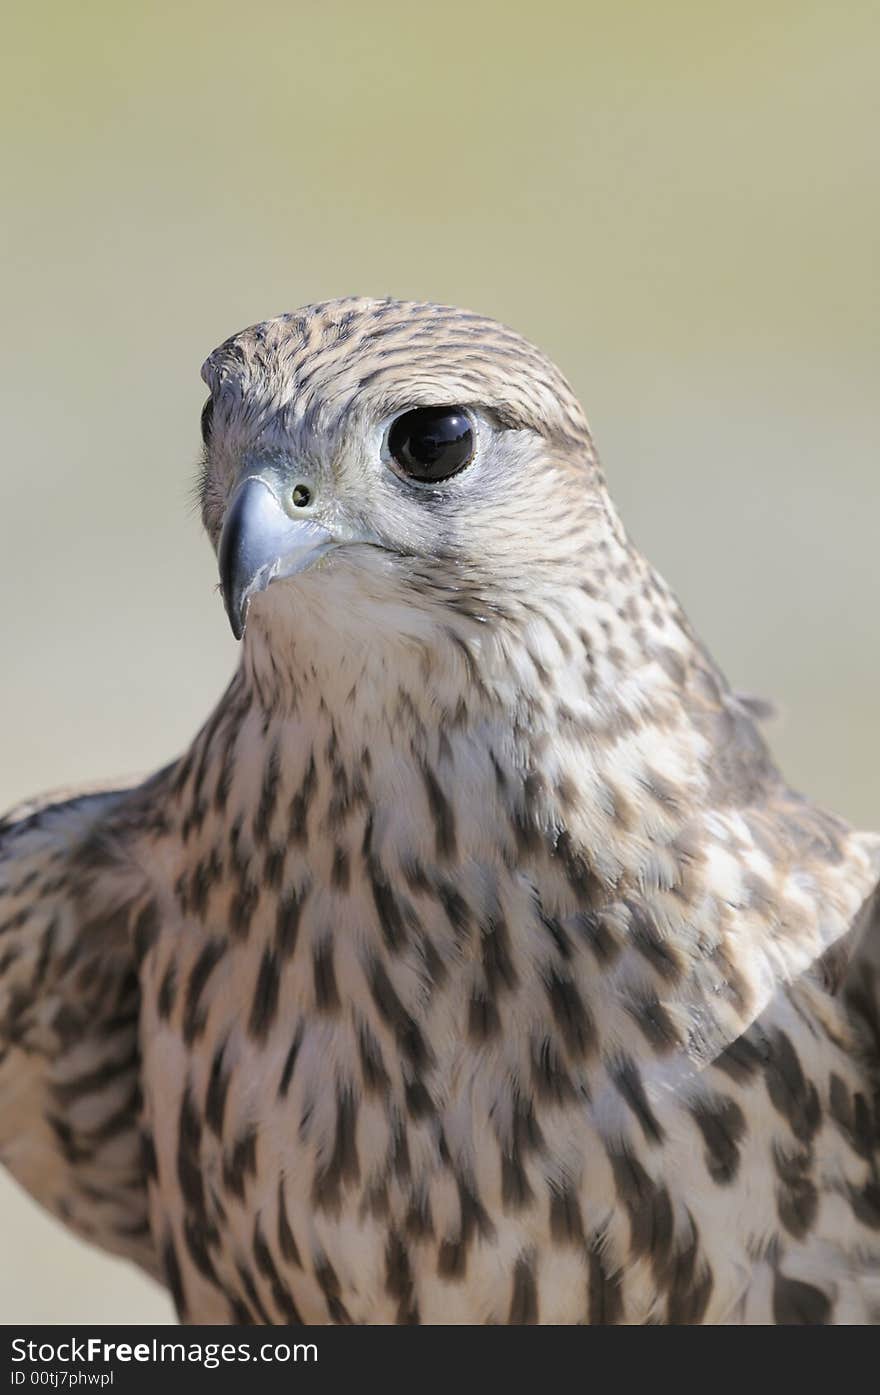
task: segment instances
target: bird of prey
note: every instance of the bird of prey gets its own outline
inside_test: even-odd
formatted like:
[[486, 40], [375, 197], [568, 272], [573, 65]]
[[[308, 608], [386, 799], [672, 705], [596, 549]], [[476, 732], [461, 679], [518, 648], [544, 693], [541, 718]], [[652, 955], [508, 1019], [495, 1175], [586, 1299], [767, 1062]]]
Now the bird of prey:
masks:
[[750, 704], [732, 692], [667, 587], [625, 532], [610, 500], [583, 412], [566, 381], [541, 352], [493, 320], [439, 305], [352, 298], [314, 305], [244, 330], [207, 358], [201, 506], [242, 660], [226, 692], [183, 756], [138, 786], [70, 794], [15, 810], [0, 826], [0, 1158], [24, 1187], [81, 1234], [165, 1279], [183, 1321], [255, 1323], [867, 1323], [880, 1321], [880, 1188], [877, 1128], [880, 838], [853, 830], [790, 789], [772, 761]]

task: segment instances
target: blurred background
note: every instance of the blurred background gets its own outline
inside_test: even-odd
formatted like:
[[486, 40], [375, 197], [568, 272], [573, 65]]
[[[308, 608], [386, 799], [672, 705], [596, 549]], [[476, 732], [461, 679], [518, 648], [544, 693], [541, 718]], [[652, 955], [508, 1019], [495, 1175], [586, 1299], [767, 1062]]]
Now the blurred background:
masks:
[[[880, 8], [871, 0], [833, 4], [757, 0], [722, 7], [688, 0], [417, 5], [300, 0], [137, 5], [34, 0], [6, 12], [0, 100], [4, 179], [0, 506], [0, 806], [43, 788], [155, 767], [183, 748], [215, 700], [236, 658], [190, 493], [199, 446], [200, 363], [214, 345], [240, 327], [308, 301], [351, 293], [433, 299], [466, 305], [510, 322], [558, 360], [585, 402], [615, 496], [630, 530], [666, 575], [734, 684], [778, 701], [772, 743], [793, 782], [854, 821], [880, 828], [880, 643], [877, 636], [880, 319]], [[171, 1321], [167, 1299], [145, 1279], [70, 1238], [0, 1178], [0, 1321]]]

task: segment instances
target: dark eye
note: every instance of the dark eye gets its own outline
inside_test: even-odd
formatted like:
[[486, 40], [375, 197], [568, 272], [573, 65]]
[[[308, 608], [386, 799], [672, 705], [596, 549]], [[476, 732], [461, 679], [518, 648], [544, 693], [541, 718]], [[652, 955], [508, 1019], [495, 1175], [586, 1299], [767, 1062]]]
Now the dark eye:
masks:
[[388, 438], [389, 453], [403, 473], [418, 481], [433, 482], [447, 479], [465, 467], [472, 458], [475, 442], [472, 421], [460, 406], [418, 408], [407, 412], [393, 421]]
[[205, 403], [201, 412], [201, 433], [204, 444], [207, 447], [210, 443], [213, 420], [214, 403], [213, 398], [209, 398]]

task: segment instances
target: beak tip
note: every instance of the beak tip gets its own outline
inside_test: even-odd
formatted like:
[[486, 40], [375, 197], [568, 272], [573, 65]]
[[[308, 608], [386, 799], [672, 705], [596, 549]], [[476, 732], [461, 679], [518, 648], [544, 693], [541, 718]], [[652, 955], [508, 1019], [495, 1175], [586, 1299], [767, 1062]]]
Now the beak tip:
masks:
[[248, 604], [241, 592], [230, 579], [221, 587], [226, 615], [235, 640], [240, 642], [245, 630]]

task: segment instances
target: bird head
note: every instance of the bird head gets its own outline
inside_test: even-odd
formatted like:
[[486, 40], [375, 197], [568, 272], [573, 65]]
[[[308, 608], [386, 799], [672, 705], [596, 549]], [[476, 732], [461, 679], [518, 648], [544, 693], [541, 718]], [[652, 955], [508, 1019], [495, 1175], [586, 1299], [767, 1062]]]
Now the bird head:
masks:
[[218, 554], [222, 590], [233, 633], [283, 615], [300, 624], [305, 610], [332, 605], [337, 617], [353, 611], [411, 631], [416, 616], [442, 622], [451, 613], [486, 620], [560, 582], [571, 567], [579, 571], [589, 539], [614, 526], [583, 412], [564, 378], [546, 357], [521, 337], [492, 320], [442, 305], [348, 298], [311, 306], [249, 328], [225, 342], [207, 359], [201, 374], [212, 392], [201, 414], [205, 451], [200, 494], [205, 525]]

